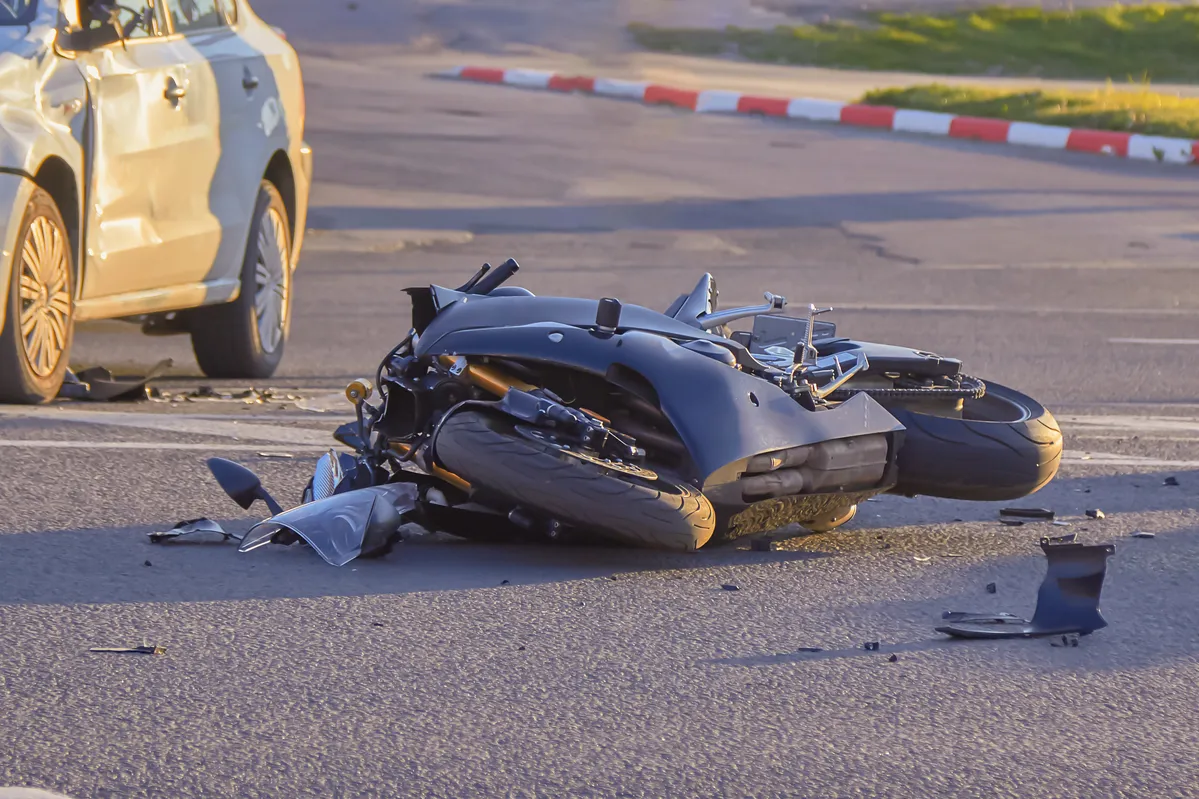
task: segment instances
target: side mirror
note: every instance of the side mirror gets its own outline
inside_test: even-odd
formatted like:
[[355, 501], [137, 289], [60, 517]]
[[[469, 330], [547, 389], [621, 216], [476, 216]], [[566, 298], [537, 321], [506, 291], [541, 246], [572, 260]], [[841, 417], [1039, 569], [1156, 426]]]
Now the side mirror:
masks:
[[282, 513], [283, 509], [263, 487], [260, 479], [254, 472], [238, 463], [221, 458], [212, 458], [207, 461], [208, 468], [224, 492], [242, 508], [248, 510], [256, 500], [261, 499], [275, 515]]

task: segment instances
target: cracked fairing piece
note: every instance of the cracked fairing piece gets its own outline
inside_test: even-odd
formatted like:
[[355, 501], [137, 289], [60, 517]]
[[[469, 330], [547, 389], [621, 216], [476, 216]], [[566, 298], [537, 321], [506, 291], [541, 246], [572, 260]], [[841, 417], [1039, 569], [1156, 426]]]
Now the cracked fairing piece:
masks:
[[1038, 593], [1036, 609], [1031, 621], [1006, 613], [946, 612], [942, 619], [951, 623], [935, 628], [940, 632], [956, 637], [989, 639], [1045, 636], [1076, 633], [1084, 636], [1108, 625], [1098, 609], [1108, 558], [1116, 551], [1113, 545], [1088, 545], [1058, 542], [1044, 537], [1040, 542], [1048, 561], [1047, 571]]
[[164, 374], [173, 364], [173, 359], [166, 359], [156, 364], [145, 376], [130, 377], [126, 376], [114, 376], [107, 368], [100, 366], [94, 367], [75, 373], [69, 370], [58, 394], [58, 398], [86, 400], [101, 402], [129, 401], [146, 399], [148, 383]]
[[343, 566], [358, 557], [380, 551], [392, 543], [407, 515], [417, 508], [418, 487], [410, 483], [393, 483], [382, 486], [354, 490], [302, 505], [258, 523], [243, 538], [238, 552], [248, 552], [271, 543], [277, 533], [284, 529], [300, 537], [330, 565]]
[[239, 540], [237, 536], [224, 530], [219, 523], [206, 518], [182, 521], [169, 530], [152, 532], [148, 534], [149, 541], [156, 544], [205, 533], [220, 535], [223, 541], [227, 541], [231, 539]]

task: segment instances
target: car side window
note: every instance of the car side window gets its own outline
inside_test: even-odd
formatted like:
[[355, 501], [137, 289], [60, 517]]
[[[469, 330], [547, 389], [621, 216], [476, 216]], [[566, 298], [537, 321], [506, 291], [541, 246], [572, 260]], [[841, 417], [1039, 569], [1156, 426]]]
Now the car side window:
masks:
[[137, 39], [161, 35], [165, 30], [164, 19], [161, 15], [161, 0], [126, 0], [118, 5], [100, 0], [81, 0], [78, 7], [81, 27], [85, 29], [97, 29], [116, 24], [120, 25], [126, 39]]
[[174, 31], [178, 33], [186, 33], [206, 29], [221, 27], [227, 25], [227, 19], [225, 3], [220, 0], [170, 0], [170, 14]]

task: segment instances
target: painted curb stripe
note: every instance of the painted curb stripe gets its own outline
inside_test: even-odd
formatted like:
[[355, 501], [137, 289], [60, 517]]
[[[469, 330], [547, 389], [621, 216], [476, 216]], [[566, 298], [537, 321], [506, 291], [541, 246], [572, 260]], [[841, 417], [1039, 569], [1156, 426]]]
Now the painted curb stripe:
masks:
[[861, 104], [850, 104], [814, 98], [758, 97], [725, 90], [690, 90], [637, 81], [564, 75], [531, 69], [505, 69], [461, 66], [438, 73], [439, 77], [549, 91], [590, 94], [638, 101], [646, 104], [670, 106], [699, 113], [742, 114], [792, 118], [988, 142], [1057, 149], [1176, 164], [1192, 164], [1199, 160], [1199, 141], [1147, 135], [1083, 129]]

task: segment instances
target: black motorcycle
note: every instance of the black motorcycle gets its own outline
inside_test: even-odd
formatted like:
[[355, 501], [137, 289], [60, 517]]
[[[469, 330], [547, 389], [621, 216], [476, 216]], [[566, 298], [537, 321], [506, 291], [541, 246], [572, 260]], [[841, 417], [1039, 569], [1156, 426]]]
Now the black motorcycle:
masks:
[[[505, 284], [520, 268], [511, 259], [493, 271], [487, 265], [459, 288], [411, 287], [412, 331], [380, 364], [374, 383], [356, 380], [346, 391], [359, 416], [335, 435], [355, 452], [322, 457], [301, 506], [262, 522], [241, 544], [244, 551], [271, 541], [307, 540], [330, 562], [389, 549], [404, 518], [471, 538], [601, 539], [657, 549], [688, 550], [796, 523], [819, 533], [851, 520], [860, 501], [884, 492], [986, 501], [1024, 497], [1050, 482], [1059, 467], [1063, 436], [1050, 412], [1020, 392], [964, 374], [961, 361], [918, 350], [846, 339], [810, 305], [804, 318], [785, 317], [786, 299], [766, 292], [763, 305], [719, 311], [715, 280], [708, 274], [663, 312], [608, 299], [541, 297]], [[750, 330], [730, 330], [738, 320], [751, 320]]]

